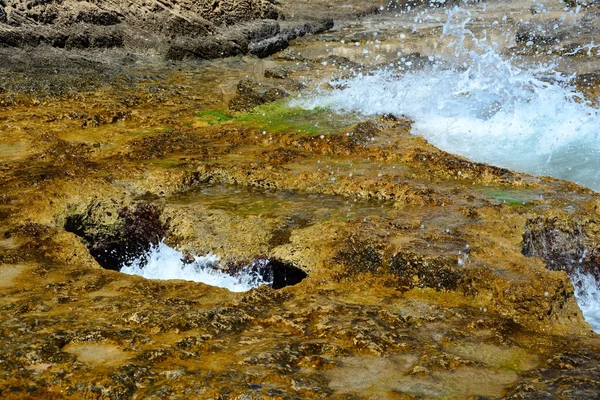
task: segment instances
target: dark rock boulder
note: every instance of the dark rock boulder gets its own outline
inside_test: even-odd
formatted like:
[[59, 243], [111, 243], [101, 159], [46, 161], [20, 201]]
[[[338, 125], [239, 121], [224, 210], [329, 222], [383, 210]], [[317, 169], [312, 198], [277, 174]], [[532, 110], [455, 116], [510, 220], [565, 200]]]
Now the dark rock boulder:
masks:
[[273, 5], [269, 1], [259, 0], [223, 0], [215, 2], [211, 0], [207, 1], [203, 1], [210, 5], [208, 16], [216, 19], [228, 25], [234, 24], [254, 19], [277, 19], [279, 14]]
[[44, 35], [43, 42], [48, 45], [52, 47], [59, 48], [65, 48], [68, 38], [69, 40], [69, 35], [60, 31], [56, 30], [54, 31], [50, 31]]
[[0, 31], [0, 47], [35, 47], [41, 45], [47, 45], [58, 48], [75, 49], [123, 47], [123, 35], [122, 30], [115, 27], [107, 27], [89, 26], [84, 28], [78, 27], [67, 29], [62, 29], [43, 27], [35, 30], [29, 29]]
[[[117, 29], [113, 27], [94, 27], [92, 26], [81, 29], [75, 29], [68, 34], [64, 46], [67, 49], [107, 48], [119, 47], [123, 47], [123, 35], [120, 29]], [[59, 32], [56, 37], [62, 37]], [[62, 47], [59, 45], [55, 44], [55, 47]]]
[[276, 21], [270, 20], [248, 22], [232, 27], [218, 35], [210, 35], [196, 38], [192, 37], [181, 37], [171, 44], [166, 55], [166, 59], [173, 60], [181, 60], [187, 58], [212, 59], [234, 56], [248, 53], [250, 41], [259, 41], [271, 37], [279, 32], [279, 25]]
[[273, 54], [282, 50], [289, 46], [289, 41], [284, 35], [279, 35], [257, 42], [250, 43], [249, 48], [249, 53], [258, 57], [263, 58]]
[[121, 30], [117, 29], [106, 29], [94, 31], [94, 34], [90, 35], [90, 48], [109, 48], [122, 47], [124, 43], [123, 38], [123, 34]]
[[280, 31], [280, 25], [277, 21], [273, 20], [261, 20], [259, 21], [254, 21], [247, 23], [241, 24], [233, 29], [231, 30], [234, 32], [242, 35], [250, 42], [260, 41], [276, 36]]
[[123, 17], [114, 11], [107, 11], [99, 9], [93, 8], [88, 8], [80, 11], [75, 17], [75, 22], [81, 22], [96, 25], [107, 26], [111, 25], [115, 25], [121, 22], [122, 18]]
[[191, 36], [193, 37], [210, 35], [215, 32], [215, 26], [208, 21], [200, 17], [194, 17], [192, 16], [184, 18], [178, 15], [169, 15], [163, 26], [163, 31], [172, 37], [185, 36]]
[[11, 30], [9, 31], [0, 31], [0, 47], [34, 47], [39, 45], [42, 41], [43, 37], [39, 34], [33, 32], [27, 31], [15, 31]]
[[247, 53], [247, 42], [240, 43], [225, 37], [203, 37], [196, 39], [181, 39], [171, 45], [165, 57], [168, 60], [182, 60], [187, 58], [212, 59], [232, 56]]
[[334, 21], [330, 18], [307, 21], [303, 21], [285, 22], [281, 24], [281, 33], [289, 40], [309, 34], [313, 34], [322, 33], [334, 27]]
[[78, 32], [68, 36], [65, 42], [65, 49], [85, 49], [90, 47], [90, 39], [88, 35], [84, 32]]

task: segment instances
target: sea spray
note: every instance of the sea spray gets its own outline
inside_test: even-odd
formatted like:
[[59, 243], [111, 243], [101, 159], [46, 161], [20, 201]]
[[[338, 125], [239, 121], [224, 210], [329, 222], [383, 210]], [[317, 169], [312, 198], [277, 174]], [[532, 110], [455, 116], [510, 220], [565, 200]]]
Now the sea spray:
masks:
[[596, 333], [600, 333], [600, 282], [591, 274], [580, 271], [577, 271], [571, 277], [575, 290], [575, 296], [585, 319]]
[[211, 253], [205, 256], [195, 256], [192, 260], [183, 262], [185, 256], [179, 251], [169, 246], [162, 242], [152, 248], [147, 254], [133, 261], [131, 265], [124, 266], [119, 270], [124, 273], [141, 276], [148, 279], [158, 279], [163, 280], [178, 279], [204, 283], [213, 286], [223, 287], [233, 292], [244, 292], [261, 285], [272, 283], [266, 281], [254, 270], [243, 270], [234, 276], [226, 273], [218, 268], [219, 258]]
[[[408, 116], [414, 120], [413, 133], [420, 135], [441, 149], [468, 157], [474, 160], [537, 175], [547, 175], [575, 182], [600, 191], [600, 114], [570, 85], [570, 77], [556, 73], [553, 65], [523, 66], [501, 56], [499, 50], [484, 37], [478, 39], [468, 28], [469, 17], [468, 12], [460, 18], [462, 10], [456, 8], [448, 12], [448, 19], [443, 28], [444, 35], [454, 35], [455, 56], [441, 66], [435, 65], [419, 70], [403, 72], [393, 67], [335, 82], [333, 90], [317, 92], [313, 95], [305, 95], [293, 101], [294, 105], [306, 108], [327, 107], [339, 113], [357, 113], [367, 116], [389, 113]], [[463, 46], [467, 38], [476, 44], [473, 46]]]

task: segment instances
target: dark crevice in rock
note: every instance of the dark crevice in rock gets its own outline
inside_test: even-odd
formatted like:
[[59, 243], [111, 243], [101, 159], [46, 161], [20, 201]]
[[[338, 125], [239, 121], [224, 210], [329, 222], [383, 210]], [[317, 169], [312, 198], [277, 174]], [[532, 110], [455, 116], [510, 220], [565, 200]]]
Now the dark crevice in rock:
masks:
[[[90, 205], [84, 212], [71, 214], [66, 217], [64, 224], [64, 229], [82, 238], [94, 258], [103, 268], [118, 271], [124, 266], [129, 266], [135, 261], [139, 262], [142, 269], [147, 261], [147, 256], [152, 249], [157, 247], [161, 239], [165, 237], [168, 227], [161, 219], [161, 210], [153, 204], [146, 202], [139, 202], [135, 206], [121, 208], [113, 217], [113, 211], [99, 203]], [[299, 283], [308, 276], [303, 270], [283, 260], [266, 258], [256, 258], [250, 263], [240, 263], [230, 264], [225, 270], [215, 266], [213, 267], [234, 277], [249, 275], [259, 278], [263, 282], [268, 282], [272, 288], [278, 289]], [[182, 262], [187, 263], [193, 263], [195, 259], [188, 254], [184, 254]]]
[[[124, 265], [130, 265], [135, 259], [139, 258], [150, 250], [152, 246], [156, 246], [161, 238], [166, 235], [166, 227], [160, 219], [161, 211], [155, 206], [148, 203], [139, 203], [133, 208], [124, 208], [118, 211], [118, 217], [112, 224], [102, 225], [98, 218], [98, 209], [102, 207], [98, 204], [89, 207], [85, 213], [69, 215], [65, 220], [64, 229], [82, 238], [94, 258], [104, 268], [118, 271]], [[109, 211], [105, 212], [110, 215]]]
[[278, 259], [262, 258], [257, 258], [250, 265], [230, 266], [227, 272], [235, 276], [244, 273], [249, 273], [258, 275], [266, 282], [271, 282], [270, 286], [274, 289], [280, 289], [288, 286], [292, 286], [298, 284], [308, 276], [306, 272], [290, 263]]

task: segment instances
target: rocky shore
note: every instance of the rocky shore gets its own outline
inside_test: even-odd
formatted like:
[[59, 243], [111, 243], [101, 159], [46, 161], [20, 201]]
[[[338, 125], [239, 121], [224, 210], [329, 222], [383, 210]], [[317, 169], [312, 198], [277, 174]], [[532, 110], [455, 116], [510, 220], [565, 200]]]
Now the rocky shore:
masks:
[[[239, 399], [596, 398], [600, 368], [600, 341], [582, 315], [569, 274], [580, 269], [600, 278], [600, 195], [570, 182], [519, 173], [448, 154], [410, 132], [415, 122], [403, 115], [341, 116], [327, 109], [304, 110], [285, 101], [305, 89], [333, 90], [325, 78], [379, 69], [384, 62], [362, 63], [351, 57], [353, 45], [374, 41], [369, 19], [410, 12], [416, 4], [349, 2], [344, 7], [325, 1], [0, 1], [0, 371], [0, 399], [84, 399], [174, 398]], [[210, 253], [219, 257], [219, 268], [234, 276], [246, 267], [267, 266], [278, 282], [239, 293], [201, 283], [178, 280], [151, 280], [117, 271], [162, 241], [182, 251], [182, 263]], [[426, 68], [431, 62], [427, 54], [410, 53], [410, 68]], [[522, 37], [511, 51], [527, 57], [525, 36], [533, 31], [516, 27]], [[590, 100], [598, 101], [592, 74], [582, 87]], [[347, 56], [327, 52], [331, 45], [347, 42]], [[395, 32], [376, 36], [383, 46]], [[415, 32], [412, 39], [426, 41], [427, 35]]]
[[378, 12], [381, 5], [377, 3], [367, 5], [357, 2], [332, 12], [328, 3], [314, 4], [310, 2], [282, 2], [263, 0], [240, 1], [236, 0], [170, 1], [83, 1], [79, 0], [37, 1], [24, 0], [0, 3], [0, 47], [11, 47], [16, 48], [45, 46], [68, 49], [99, 49], [122, 48], [132, 52], [147, 52], [161, 55], [167, 59], [180, 60], [186, 57], [205, 59], [219, 58], [250, 53], [260, 57], [265, 57], [287, 47], [290, 40], [309, 34], [322, 32], [333, 27], [333, 18]]

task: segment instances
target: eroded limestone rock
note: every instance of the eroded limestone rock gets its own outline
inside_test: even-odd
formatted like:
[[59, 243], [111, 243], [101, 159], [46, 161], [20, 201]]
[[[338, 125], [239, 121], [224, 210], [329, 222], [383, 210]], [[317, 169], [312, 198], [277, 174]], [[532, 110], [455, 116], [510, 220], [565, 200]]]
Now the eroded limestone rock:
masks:
[[[573, 184], [525, 175], [478, 163], [440, 151], [410, 132], [412, 121], [399, 115], [324, 127], [333, 114], [290, 112], [285, 106], [251, 109], [270, 100], [268, 86], [245, 81], [238, 99], [246, 112], [234, 115], [226, 110], [238, 82], [256, 71], [241, 60], [157, 65], [140, 55], [123, 55], [118, 62], [74, 58], [59, 60], [34, 54], [24, 63], [16, 53], [3, 53], [10, 75], [1, 75], [0, 144], [10, 149], [0, 165], [0, 289], [1, 350], [0, 397], [20, 396], [51, 397], [61, 392], [74, 397], [143, 398], [178, 396], [189, 398], [279, 397], [285, 398], [422, 396], [477, 396], [518, 398], [559, 397], [594, 397], [600, 345], [579, 311], [567, 273], [551, 263], [597, 265], [599, 195]], [[194, 282], [150, 280], [101, 268], [97, 260], [118, 266], [125, 260], [107, 257], [114, 249], [140, 252], [163, 237], [189, 257], [214, 252], [230, 270], [267, 260], [282, 270], [292, 270], [305, 279], [277, 290], [266, 285], [242, 294]], [[274, 60], [289, 72], [281, 86], [320, 67], [320, 58], [299, 61], [297, 49]], [[200, 17], [184, 27], [174, 22], [187, 36], [203, 23]], [[22, 70], [41, 79], [23, 80]], [[48, 65], [60, 71], [48, 76]]]

